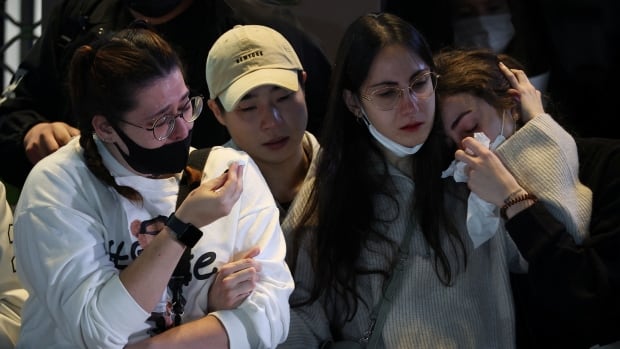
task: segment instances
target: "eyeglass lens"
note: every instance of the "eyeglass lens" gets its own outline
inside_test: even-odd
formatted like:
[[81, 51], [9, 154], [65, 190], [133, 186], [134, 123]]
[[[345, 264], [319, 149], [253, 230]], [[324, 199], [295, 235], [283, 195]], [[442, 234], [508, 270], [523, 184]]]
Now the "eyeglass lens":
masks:
[[189, 123], [195, 121], [201, 114], [203, 107], [203, 98], [200, 96], [193, 96], [178, 114], [174, 115], [171, 114], [165, 115], [155, 121], [153, 125], [153, 133], [155, 138], [159, 140], [164, 140], [173, 132], [175, 127], [177, 118], [182, 118], [184, 121]]
[[394, 86], [389, 86], [377, 89], [371, 92], [369, 96], [363, 96], [382, 110], [390, 110], [394, 108], [402, 96], [405, 91], [419, 99], [427, 98], [432, 95], [435, 89], [437, 76], [432, 72], [428, 72], [416, 78], [407, 88], [402, 88]]

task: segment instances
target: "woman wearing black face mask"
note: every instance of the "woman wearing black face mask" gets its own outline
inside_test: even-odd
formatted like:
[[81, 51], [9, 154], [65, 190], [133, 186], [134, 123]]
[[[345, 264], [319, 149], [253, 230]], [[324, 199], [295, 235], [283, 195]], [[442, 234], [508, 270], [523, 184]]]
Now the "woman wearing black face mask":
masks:
[[[0, 179], [20, 190], [28, 173], [34, 164], [68, 142], [71, 136], [79, 134], [76, 118], [70, 109], [66, 78], [71, 58], [76, 49], [98, 37], [124, 28], [135, 19], [144, 20], [154, 26], [157, 31], [175, 50], [181, 59], [186, 71], [186, 83], [193, 94], [210, 95], [205, 78], [205, 63], [209, 50], [218, 37], [236, 24], [263, 24], [278, 30], [290, 41], [311, 78], [306, 83], [305, 93], [309, 117], [308, 129], [316, 133], [320, 127], [325, 108], [328, 82], [331, 66], [326, 56], [308, 33], [297, 27], [295, 19], [281, 17], [277, 8], [257, 0], [105, 0], [57, 0], [46, 16], [47, 20], [41, 37], [21, 64], [14, 78], [14, 83], [0, 105], [0, 157], [12, 166], [0, 169]], [[194, 123], [192, 145], [198, 148], [224, 144], [230, 138], [225, 127], [219, 124], [209, 108], [204, 108], [201, 118]]]
[[[30, 172], [15, 211], [15, 251], [20, 275], [30, 295], [23, 314], [18, 348], [139, 348], [151, 341], [172, 348], [194, 343], [208, 343], [211, 348], [247, 347], [274, 347], [285, 338], [288, 327], [288, 298], [293, 288], [292, 278], [284, 262], [285, 244], [279, 224], [279, 211], [258, 169], [247, 155], [227, 148], [213, 148], [203, 169], [204, 181], [177, 207], [181, 173], [188, 159], [192, 129], [202, 109], [202, 97], [190, 97], [178, 57], [169, 45], [153, 32], [143, 27], [123, 30], [77, 50], [70, 65], [69, 84], [74, 112], [80, 119], [80, 136], [40, 162]], [[254, 258], [259, 264], [248, 275], [247, 284], [255, 291], [237, 290], [247, 299], [237, 307], [210, 311], [214, 304], [224, 304], [209, 294], [210, 285], [219, 269], [240, 251], [259, 245]], [[136, 228], [148, 223], [148, 233]], [[173, 281], [181, 268], [181, 283]]]

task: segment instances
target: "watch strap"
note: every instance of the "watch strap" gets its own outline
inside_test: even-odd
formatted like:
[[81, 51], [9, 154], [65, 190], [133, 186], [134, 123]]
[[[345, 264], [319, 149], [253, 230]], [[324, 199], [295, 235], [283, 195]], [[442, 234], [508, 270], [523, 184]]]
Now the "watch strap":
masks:
[[203, 235], [203, 232], [190, 223], [186, 223], [180, 220], [172, 213], [167, 220], [166, 224], [171, 230], [174, 234], [177, 240], [189, 248], [193, 248]]

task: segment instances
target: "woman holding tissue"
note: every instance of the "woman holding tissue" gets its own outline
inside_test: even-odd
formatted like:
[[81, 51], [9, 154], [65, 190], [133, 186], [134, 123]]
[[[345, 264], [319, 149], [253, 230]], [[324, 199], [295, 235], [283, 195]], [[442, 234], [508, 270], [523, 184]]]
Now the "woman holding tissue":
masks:
[[513, 304], [509, 281], [509, 263], [518, 261], [516, 247], [505, 234], [496, 234], [484, 245], [474, 249], [465, 231], [466, 187], [441, 177], [441, 172], [451, 159], [436, 113], [435, 87], [438, 80], [430, 50], [421, 34], [406, 21], [388, 13], [372, 13], [360, 17], [349, 26], [339, 46], [321, 147], [315, 180], [306, 182], [299, 195], [310, 194], [306, 209], [296, 220], [296, 230], [285, 233], [292, 242], [286, 256], [294, 272], [296, 286], [291, 298], [291, 329], [283, 348], [341, 347], [342, 341], [365, 348], [515, 348]]
[[[620, 256], [620, 174], [620, 141], [608, 139], [574, 139], [544, 111], [541, 95], [532, 85], [518, 62], [508, 56], [485, 50], [448, 50], [435, 55], [437, 71], [441, 76], [437, 89], [439, 109], [445, 132], [461, 149], [456, 151], [455, 158], [465, 164], [451, 167], [457, 180], [461, 168], [472, 192], [503, 213], [507, 230], [529, 263], [528, 275], [513, 275], [513, 285], [519, 318], [519, 342], [524, 348], [555, 347], [585, 348], [612, 343], [620, 339]], [[502, 197], [498, 188], [515, 188], [510, 196]]]
[[[80, 118], [81, 135], [37, 164], [28, 177], [15, 211], [15, 250], [19, 275], [30, 295], [25, 305], [18, 348], [144, 348], [148, 347], [187, 348], [199, 346], [213, 348], [272, 348], [287, 337], [289, 321], [288, 298], [293, 288], [292, 278], [285, 262], [285, 241], [279, 225], [279, 212], [267, 186], [254, 162], [245, 154], [231, 149], [216, 147], [212, 149], [202, 173], [204, 180], [176, 207], [181, 175], [187, 163], [193, 126], [202, 109], [203, 97], [190, 95], [178, 56], [163, 39], [141, 24], [102, 38], [78, 49], [72, 61], [69, 78], [71, 97], [75, 112]], [[261, 250], [254, 257], [261, 265], [252, 291], [240, 305], [231, 309], [208, 310], [213, 300], [208, 290], [221, 267], [255, 245]], [[179, 277], [183, 282], [170, 282]]]

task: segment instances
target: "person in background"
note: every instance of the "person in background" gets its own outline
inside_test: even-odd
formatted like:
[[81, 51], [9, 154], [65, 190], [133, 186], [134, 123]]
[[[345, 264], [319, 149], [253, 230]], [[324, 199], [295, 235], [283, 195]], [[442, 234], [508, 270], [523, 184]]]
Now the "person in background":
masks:
[[[234, 12], [225, 0], [206, 1], [186, 0], [154, 1], [148, 0], [62, 0], [48, 15], [48, 22], [40, 38], [20, 65], [10, 84], [4, 91], [0, 105], [0, 155], [12, 165], [10, 169], [0, 170], [0, 178], [19, 190], [33, 164], [57, 149], [79, 133], [77, 126], [78, 116], [72, 113], [66, 88], [66, 80], [70, 59], [77, 48], [103, 35], [123, 28], [136, 19], [146, 20], [173, 46], [180, 56], [186, 69], [189, 87], [193, 94], [207, 96], [209, 92], [204, 77], [204, 66], [209, 49], [220, 35], [245, 19], [261, 21], [255, 24], [274, 25], [289, 40], [297, 51], [304, 66], [311, 76], [306, 83], [306, 93], [311, 127], [320, 127], [331, 66], [320, 47], [298, 26], [270, 13], [247, 15], [245, 11], [261, 12], [261, 8], [249, 7], [236, 7]], [[206, 107], [205, 115], [196, 122], [192, 145], [198, 148], [222, 144], [230, 137]]]
[[[514, 317], [509, 278], [509, 264], [516, 269], [522, 268], [515, 246], [504, 233], [497, 234], [475, 250], [465, 232], [466, 186], [441, 178], [441, 173], [452, 157], [442, 132], [440, 120], [435, 117], [435, 90], [437, 79], [431, 51], [422, 35], [406, 21], [390, 13], [372, 13], [360, 17], [348, 27], [340, 43], [331, 88], [315, 179], [306, 183], [298, 196], [309, 190], [309, 200], [300, 215], [296, 216], [292, 231], [283, 231], [294, 248], [288, 251], [287, 260], [293, 272], [296, 287], [291, 297], [291, 325], [288, 339], [280, 347], [287, 348], [336, 346], [346, 341], [352, 346], [365, 347], [368, 340], [376, 339], [368, 347], [379, 348], [515, 348]], [[382, 318], [385, 322], [379, 326], [373, 313], [384, 297], [389, 297], [389, 307]], [[402, 271], [399, 286], [389, 295], [383, 294], [397, 268]]]
[[534, 85], [541, 91], [546, 91], [550, 74], [551, 64], [549, 56], [552, 49], [546, 24], [541, 5], [531, 0], [442, 0], [431, 3], [417, 4], [387, 0], [385, 6], [385, 11], [400, 15], [419, 28], [430, 42], [434, 53], [446, 47], [459, 48], [488, 48], [497, 53], [506, 53], [520, 60], [525, 66]]
[[18, 339], [21, 322], [21, 310], [28, 294], [21, 284], [16, 274], [16, 268], [13, 249], [13, 216], [12, 209], [6, 199], [6, 193], [4, 184], [0, 181], [0, 280], [0, 348], [13, 349]]
[[[620, 257], [617, 252], [620, 248], [620, 165], [620, 142], [612, 139], [594, 138], [573, 138], [544, 110], [541, 94], [530, 82], [518, 61], [511, 57], [486, 50], [447, 50], [435, 56], [437, 71], [441, 76], [437, 89], [440, 113], [446, 134], [459, 148], [455, 156], [468, 165], [470, 189], [499, 208], [505, 204], [502, 197], [495, 194], [502, 185], [516, 181], [520, 190], [539, 196], [539, 204], [528, 199], [506, 210], [506, 228], [530, 266], [528, 274], [512, 275], [518, 318], [519, 346], [525, 348], [582, 348], [601, 347], [620, 340]], [[471, 137], [477, 132], [483, 132], [496, 146], [493, 152]], [[512, 212], [519, 205], [527, 206], [518, 213]]]
[[[153, 31], [141, 26], [120, 31], [78, 49], [73, 57], [69, 76], [71, 101], [76, 115], [80, 116], [80, 136], [38, 163], [29, 174], [15, 210], [15, 249], [19, 275], [30, 295], [25, 305], [18, 347], [29, 348], [141, 348], [154, 346], [175, 347], [207, 346], [217, 348], [274, 347], [286, 338], [289, 322], [288, 298], [294, 286], [285, 258], [285, 243], [278, 219], [278, 210], [257, 167], [247, 155], [229, 148], [213, 147], [202, 172], [203, 182], [177, 206], [181, 175], [188, 160], [194, 122], [202, 112], [203, 97], [192, 96], [183, 76], [182, 64], [172, 47]], [[209, 288], [221, 266], [235, 259], [236, 254], [256, 246], [261, 250], [254, 257], [262, 265], [254, 289], [244, 302], [235, 308], [211, 310]], [[145, 239], [136, 238], [137, 220], [153, 238]], [[159, 216], [167, 217], [163, 228]]]

